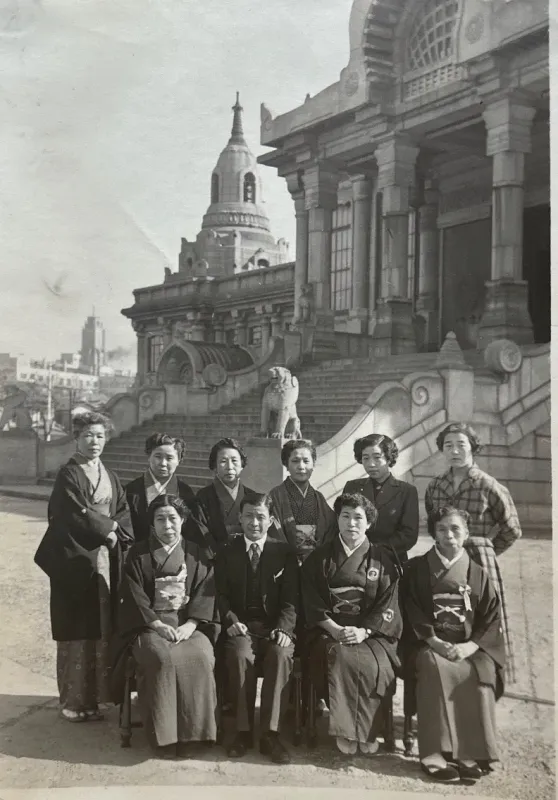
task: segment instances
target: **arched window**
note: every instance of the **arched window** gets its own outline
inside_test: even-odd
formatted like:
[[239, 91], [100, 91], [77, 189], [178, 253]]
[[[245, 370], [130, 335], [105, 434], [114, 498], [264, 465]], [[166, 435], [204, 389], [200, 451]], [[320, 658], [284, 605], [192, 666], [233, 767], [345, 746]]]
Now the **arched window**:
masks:
[[262, 258], [257, 261], [257, 264], [258, 268], [265, 268], [269, 267], [269, 262], [266, 258]]
[[418, 9], [407, 30], [405, 53], [405, 73], [403, 99], [407, 100], [424, 94], [461, 78], [464, 72], [463, 68], [455, 64], [454, 40], [459, 14], [460, 0], [426, 0]]
[[213, 204], [219, 202], [219, 175], [213, 172], [211, 182], [211, 203]]
[[251, 203], [256, 203], [256, 181], [255, 177], [253, 173], [250, 172], [245, 175], [244, 180], [244, 193], [243, 191], [244, 202]]

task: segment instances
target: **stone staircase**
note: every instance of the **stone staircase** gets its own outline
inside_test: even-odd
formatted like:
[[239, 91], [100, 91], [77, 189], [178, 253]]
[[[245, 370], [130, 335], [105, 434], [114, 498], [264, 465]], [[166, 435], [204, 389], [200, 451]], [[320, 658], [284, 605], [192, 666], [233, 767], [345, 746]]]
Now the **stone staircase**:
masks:
[[[196, 490], [210, 481], [212, 477], [207, 464], [209, 450], [215, 441], [226, 436], [237, 438], [241, 443], [258, 434], [260, 425], [261, 391], [257, 390], [247, 394], [217, 412], [202, 416], [158, 415], [151, 420], [111, 440], [104, 451], [103, 460], [106, 465], [115, 470], [124, 484], [145, 470], [146, 458], [143, 447], [145, 440], [153, 431], [162, 431], [184, 438], [187, 444], [186, 455], [177, 473]], [[296, 371], [300, 386], [299, 400], [297, 405], [303, 435], [318, 445], [330, 439], [349, 421], [377, 385], [386, 381], [399, 380], [411, 371], [434, 369], [436, 353], [395, 356], [389, 359], [372, 362], [368, 359], [336, 360]]]

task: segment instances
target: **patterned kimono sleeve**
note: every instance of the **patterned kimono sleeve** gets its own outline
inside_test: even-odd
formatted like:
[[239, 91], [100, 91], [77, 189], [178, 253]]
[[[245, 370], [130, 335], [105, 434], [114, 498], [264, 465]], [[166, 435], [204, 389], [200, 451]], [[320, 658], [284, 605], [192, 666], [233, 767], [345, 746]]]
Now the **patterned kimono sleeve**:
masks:
[[493, 541], [494, 550], [497, 556], [506, 551], [515, 541], [521, 537], [522, 533], [515, 505], [508, 490], [503, 486], [495, 482], [488, 492], [488, 500], [492, 518], [494, 524], [498, 526], [498, 532]]

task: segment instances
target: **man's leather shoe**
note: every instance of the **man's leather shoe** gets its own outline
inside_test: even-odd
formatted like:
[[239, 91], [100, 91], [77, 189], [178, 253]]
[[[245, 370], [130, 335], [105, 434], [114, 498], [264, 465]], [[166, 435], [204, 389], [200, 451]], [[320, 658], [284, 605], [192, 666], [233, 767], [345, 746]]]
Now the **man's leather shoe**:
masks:
[[291, 763], [291, 756], [280, 740], [277, 734], [269, 731], [268, 733], [263, 735], [260, 740], [260, 751], [262, 754], [270, 757], [271, 761], [277, 764], [287, 764]]
[[227, 751], [227, 755], [232, 758], [240, 758], [244, 756], [251, 745], [251, 734], [247, 732], [237, 732], [236, 736]]

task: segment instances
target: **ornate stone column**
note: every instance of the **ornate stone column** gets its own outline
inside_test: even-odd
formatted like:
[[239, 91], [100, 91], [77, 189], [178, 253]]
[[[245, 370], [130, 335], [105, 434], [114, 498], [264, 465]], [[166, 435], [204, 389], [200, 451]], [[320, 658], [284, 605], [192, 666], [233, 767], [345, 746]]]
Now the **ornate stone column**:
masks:
[[309, 225], [308, 221], [309, 215], [306, 205], [303, 178], [300, 170], [286, 176], [288, 189], [294, 202], [296, 225], [296, 253], [294, 283], [294, 311], [293, 322], [298, 322], [300, 318], [300, 299], [303, 287], [308, 281], [308, 247]]
[[370, 179], [362, 174], [352, 178], [353, 208], [353, 229], [352, 233], [353, 249], [352, 294], [349, 322], [350, 330], [357, 333], [367, 333], [368, 329], [369, 273], [371, 192]]
[[492, 235], [491, 279], [486, 285], [485, 308], [479, 331], [479, 348], [483, 348], [491, 341], [497, 338], [508, 338], [519, 344], [533, 343], [533, 329], [528, 309], [528, 284], [523, 279], [523, 222], [524, 200], [524, 170], [525, 154], [531, 152], [531, 127], [535, 109], [523, 99], [507, 96], [493, 101], [486, 108], [483, 115], [487, 130], [487, 154], [493, 158]]
[[416, 305], [416, 312], [424, 321], [424, 332], [421, 350], [430, 351], [438, 350], [440, 344], [439, 339], [439, 234], [437, 225], [439, 193], [436, 181], [430, 176], [425, 179], [424, 184], [423, 198], [418, 210], [419, 242], [419, 266], [418, 295]]
[[173, 326], [172, 322], [163, 318], [162, 316], [157, 319], [157, 323], [161, 326], [161, 333], [163, 337], [163, 347], [165, 348], [171, 343], [173, 336], [172, 337]]
[[331, 240], [333, 211], [337, 205], [338, 174], [322, 164], [316, 164], [306, 170], [304, 179], [306, 207], [308, 211], [308, 282], [313, 285], [313, 299], [315, 306], [316, 323], [320, 326], [333, 326], [333, 315], [331, 311]]
[[224, 323], [222, 317], [214, 317], [213, 323], [214, 339], [215, 343], [221, 344], [225, 343], [225, 338]]
[[147, 371], [147, 346], [145, 325], [134, 321], [132, 324], [137, 336], [137, 371], [136, 382], [138, 386], [142, 386], [144, 384]]
[[239, 346], [246, 346], [246, 334], [245, 313], [233, 308], [231, 314], [235, 324], [235, 343]]
[[415, 182], [415, 167], [418, 149], [404, 138], [392, 137], [377, 147], [375, 155], [378, 166], [378, 189], [382, 194], [382, 269], [380, 285], [380, 295], [377, 301], [377, 320], [373, 334], [377, 343], [375, 351], [377, 356], [386, 356], [417, 351], [413, 323], [412, 301], [408, 293], [408, 245], [410, 198]]
[[266, 305], [262, 304], [255, 307], [255, 310], [259, 317], [261, 329], [261, 350], [262, 354], [266, 353], [268, 349], [271, 336], [271, 317], [273, 310], [272, 305]]

